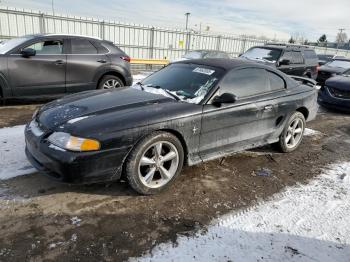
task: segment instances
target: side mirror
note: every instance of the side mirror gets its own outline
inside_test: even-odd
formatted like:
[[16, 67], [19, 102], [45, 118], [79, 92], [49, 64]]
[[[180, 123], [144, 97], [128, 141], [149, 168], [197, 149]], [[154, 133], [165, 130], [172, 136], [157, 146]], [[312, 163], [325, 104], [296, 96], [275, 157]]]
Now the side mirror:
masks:
[[223, 93], [222, 95], [214, 97], [212, 103], [213, 105], [220, 106], [221, 104], [230, 103], [235, 103], [237, 101], [237, 97], [234, 95], [230, 93]]
[[290, 64], [290, 60], [288, 59], [282, 59], [279, 63], [279, 65], [289, 65]]
[[20, 52], [22, 56], [27, 58], [33, 56], [37, 55], [36, 54], [36, 50], [35, 50], [31, 48], [26, 48], [22, 50], [20, 51], [22, 52]]

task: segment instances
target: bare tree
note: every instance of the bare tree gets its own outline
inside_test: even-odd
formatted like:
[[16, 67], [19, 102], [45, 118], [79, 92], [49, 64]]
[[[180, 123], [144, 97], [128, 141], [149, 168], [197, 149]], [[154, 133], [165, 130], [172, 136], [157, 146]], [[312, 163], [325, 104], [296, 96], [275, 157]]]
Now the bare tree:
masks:
[[340, 44], [342, 43], [346, 43], [348, 41], [348, 37], [346, 33], [342, 31], [341, 31], [337, 34], [336, 39], [336, 43]]

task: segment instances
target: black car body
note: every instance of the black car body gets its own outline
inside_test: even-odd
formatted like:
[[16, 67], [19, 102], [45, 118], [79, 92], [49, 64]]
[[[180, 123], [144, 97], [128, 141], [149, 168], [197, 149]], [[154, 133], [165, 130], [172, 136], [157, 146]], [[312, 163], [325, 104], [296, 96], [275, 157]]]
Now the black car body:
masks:
[[[284, 74], [270, 67], [240, 59], [229, 60], [225, 59], [208, 59], [204, 60], [189, 60], [171, 64], [145, 79], [137, 86], [115, 90], [104, 90], [85, 92], [54, 101], [42, 107], [25, 129], [27, 157], [34, 166], [62, 181], [74, 183], [84, 183], [119, 179], [129, 155], [145, 137], [161, 131], [169, 133], [180, 141], [184, 150], [184, 162], [189, 165], [224, 156], [230, 153], [279, 141], [280, 136], [293, 113], [298, 112], [308, 121], [314, 119], [317, 111], [316, 90], [309, 86], [303, 85]], [[71, 151], [56, 145], [50, 137], [60, 131], [77, 137], [93, 139], [100, 142], [100, 146], [91, 152]], [[194, 73], [194, 79], [203, 78], [205, 83], [210, 76], [210, 87], [206, 83], [204, 95], [194, 98], [191, 94], [191, 88], [197, 90], [197, 86], [188, 83]], [[187, 88], [188, 99], [178, 101], [171, 97], [186, 93], [182, 90], [164, 97], [165, 91], [150, 84], [155, 82], [169, 88], [168, 93], [182, 85]], [[149, 88], [153, 93], [141, 91]]]
[[335, 59], [320, 67], [319, 69], [319, 73], [317, 79], [317, 81], [321, 86], [324, 85], [326, 80], [331, 77], [338, 75], [347, 74], [350, 70], [350, 59]]
[[43, 35], [29, 35], [9, 40], [0, 44], [0, 89], [2, 98], [23, 97], [53, 96], [99, 88], [103, 88], [105, 83], [111, 83], [113, 79], [118, 81], [118, 86], [128, 85], [132, 85], [132, 79], [129, 62], [129, 57], [111, 42], [94, 38], [70, 35], [60, 35], [47, 34]]
[[343, 111], [350, 112], [350, 76], [346, 74], [347, 75], [342, 75], [329, 78], [325, 83], [325, 84], [320, 90], [318, 96], [318, 103], [327, 108], [329, 108]]
[[256, 46], [251, 48], [241, 55], [241, 57], [261, 63], [275, 67], [279, 70], [289, 75], [293, 75], [298, 76], [311, 78], [315, 80], [317, 78], [318, 68], [318, 59], [315, 51], [311, 48], [304, 46], [297, 45], [277, 44], [267, 44], [264, 46]]

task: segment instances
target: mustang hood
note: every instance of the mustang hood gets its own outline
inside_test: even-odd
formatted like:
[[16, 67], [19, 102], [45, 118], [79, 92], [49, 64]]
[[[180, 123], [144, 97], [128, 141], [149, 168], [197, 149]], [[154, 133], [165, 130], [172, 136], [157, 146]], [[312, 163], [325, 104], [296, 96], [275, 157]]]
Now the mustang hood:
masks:
[[112, 90], [104, 90], [90, 91], [67, 96], [61, 99], [56, 100], [42, 107], [38, 114], [39, 121], [45, 128], [52, 129], [67, 123], [72, 124], [91, 117], [105, 115], [111, 113], [117, 114], [124, 110], [133, 111], [151, 105], [165, 103], [176, 103], [176, 101], [170, 98], [160, 95], [149, 93], [132, 88], [122, 88], [124, 89]]
[[328, 86], [336, 88], [340, 90], [349, 91], [350, 91], [350, 77], [342, 76], [336, 76], [327, 80], [325, 84]]

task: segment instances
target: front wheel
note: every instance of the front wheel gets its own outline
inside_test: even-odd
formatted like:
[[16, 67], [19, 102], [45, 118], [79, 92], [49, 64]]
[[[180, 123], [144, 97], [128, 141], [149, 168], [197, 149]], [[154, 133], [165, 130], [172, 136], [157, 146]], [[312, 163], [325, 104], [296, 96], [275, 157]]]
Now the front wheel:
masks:
[[299, 112], [295, 112], [289, 119], [281, 135], [280, 136], [278, 144], [282, 152], [291, 152], [297, 149], [300, 144], [302, 140], [306, 124], [305, 118], [303, 114]]
[[126, 161], [125, 170], [127, 179], [132, 188], [139, 193], [146, 195], [155, 194], [163, 190], [171, 184], [181, 171], [184, 160], [184, 151], [181, 142], [172, 134], [164, 132], [157, 132], [142, 139], [131, 152]]

